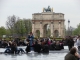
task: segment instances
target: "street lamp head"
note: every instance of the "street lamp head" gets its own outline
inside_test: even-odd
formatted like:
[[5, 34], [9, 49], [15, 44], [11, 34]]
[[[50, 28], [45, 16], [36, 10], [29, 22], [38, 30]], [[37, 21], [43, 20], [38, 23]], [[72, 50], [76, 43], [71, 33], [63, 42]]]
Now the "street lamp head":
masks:
[[68, 20], [68, 23], [70, 23], [70, 20]]

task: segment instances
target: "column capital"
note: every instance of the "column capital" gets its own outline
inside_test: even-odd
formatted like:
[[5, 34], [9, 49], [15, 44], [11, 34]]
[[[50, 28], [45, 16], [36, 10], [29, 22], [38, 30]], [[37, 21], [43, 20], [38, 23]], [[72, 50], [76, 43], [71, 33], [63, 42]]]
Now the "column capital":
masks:
[[51, 21], [51, 24], [53, 24], [53, 21]]
[[61, 24], [61, 21], [59, 21], [59, 24]]

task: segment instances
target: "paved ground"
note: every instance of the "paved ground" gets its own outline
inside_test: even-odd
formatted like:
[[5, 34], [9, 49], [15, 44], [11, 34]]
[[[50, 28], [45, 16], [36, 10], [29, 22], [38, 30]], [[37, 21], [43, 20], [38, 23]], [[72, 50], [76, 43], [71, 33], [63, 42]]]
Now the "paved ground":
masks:
[[[31, 52], [27, 54], [22, 54], [14, 55], [4, 54], [0, 54], [0, 60], [64, 60], [64, 58], [68, 51], [68, 47], [66, 46], [64, 46], [64, 50], [58, 51], [50, 51], [50, 53], [48, 54], [40, 54], [33, 52]], [[5, 49], [1, 48], [0, 47], [0, 52], [4, 52]], [[19, 47], [17, 48], [21, 48], [25, 49], [25, 47], [21, 46], [23, 47]]]
[[65, 57], [66, 53], [55, 53], [43, 54], [39, 54], [35, 53], [37, 54], [30, 53], [28, 54], [23, 54], [19, 55], [21, 54], [17, 55], [12, 55], [6, 54], [8, 55], [4, 54], [0, 54], [0, 60], [64, 60], [64, 55]]

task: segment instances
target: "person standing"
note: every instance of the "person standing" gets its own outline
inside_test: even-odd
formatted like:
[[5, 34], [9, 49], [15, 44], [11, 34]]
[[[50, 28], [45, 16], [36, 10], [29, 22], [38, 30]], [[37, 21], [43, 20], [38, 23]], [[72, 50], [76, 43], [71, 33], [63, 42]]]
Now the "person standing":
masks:
[[31, 31], [30, 34], [28, 36], [30, 46], [30, 50], [33, 50], [33, 47], [32, 46], [34, 41], [34, 37]]
[[74, 42], [72, 37], [70, 35], [67, 39], [67, 43], [69, 50], [74, 46]]

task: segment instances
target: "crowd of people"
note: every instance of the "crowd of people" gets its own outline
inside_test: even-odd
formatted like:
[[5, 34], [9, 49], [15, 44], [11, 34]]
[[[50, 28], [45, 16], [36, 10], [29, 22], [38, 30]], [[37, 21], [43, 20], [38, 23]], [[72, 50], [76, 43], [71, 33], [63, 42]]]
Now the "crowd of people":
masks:
[[[43, 39], [37, 39], [33, 41], [29, 39], [24, 40], [20, 40], [19, 38], [14, 39], [16, 40], [11, 41], [1, 40], [0, 43], [1, 43], [0, 46], [2, 48], [6, 48], [5, 54], [6, 53], [15, 53], [13, 52], [17, 53], [21, 52], [19, 51], [24, 52], [24, 50], [22, 48], [18, 49], [17, 46], [26, 46], [26, 50], [25, 48], [26, 53], [30, 52], [32, 50], [39, 53], [43, 52], [44, 54], [44, 52], [49, 53], [49, 50], [59, 50], [64, 49], [64, 45], [62, 41], [54, 41], [47, 39], [49, 38]], [[30, 45], [30, 43], [31, 43], [31, 44]]]
[[[1, 40], [0, 38], [0, 47], [2, 48], [6, 48], [5, 54], [6, 53], [15, 53], [13, 52], [18, 53], [21, 51], [21, 52], [25, 52], [26, 51], [26, 53], [30, 52], [32, 49], [34, 52], [43, 53], [49, 53], [49, 50], [60, 50], [64, 49], [64, 45], [63, 41], [50, 40], [49, 38], [43, 38], [34, 40], [34, 37], [32, 33], [30, 33], [27, 38], [28, 39], [22, 40], [18, 39], [20, 38], [16, 38], [13, 40], [8, 40], [10, 41], [5, 40]], [[18, 49], [17, 46], [26, 46], [26, 47], [25, 51], [21, 48]]]

